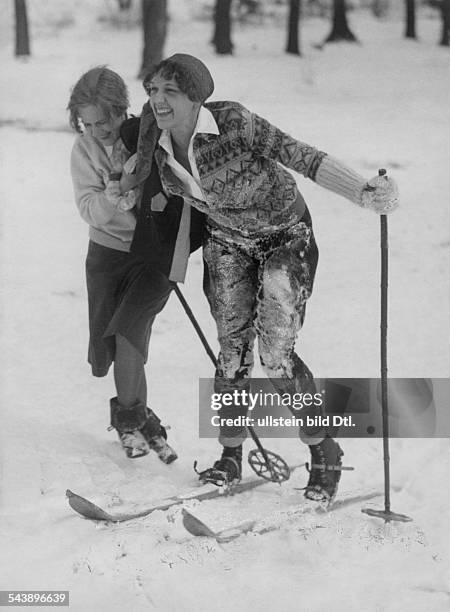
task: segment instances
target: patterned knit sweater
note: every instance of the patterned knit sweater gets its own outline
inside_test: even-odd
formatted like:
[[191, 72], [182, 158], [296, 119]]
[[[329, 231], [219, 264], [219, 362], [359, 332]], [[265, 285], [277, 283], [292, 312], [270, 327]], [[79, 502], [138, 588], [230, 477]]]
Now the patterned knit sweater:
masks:
[[155, 158], [160, 169], [161, 179], [165, 192], [179, 196], [199, 210], [207, 214], [209, 223], [231, 238], [256, 238], [265, 236], [296, 224], [303, 214], [305, 207], [294, 178], [282, 165], [312, 179], [326, 154], [291, 137], [262, 118], [235, 102], [212, 102], [205, 105], [213, 115], [219, 129], [219, 135], [197, 134], [193, 144], [194, 154], [206, 201], [196, 199], [185, 192], [181, 183], [166, 162], [166, 153], [159, 147], [155, 152]]

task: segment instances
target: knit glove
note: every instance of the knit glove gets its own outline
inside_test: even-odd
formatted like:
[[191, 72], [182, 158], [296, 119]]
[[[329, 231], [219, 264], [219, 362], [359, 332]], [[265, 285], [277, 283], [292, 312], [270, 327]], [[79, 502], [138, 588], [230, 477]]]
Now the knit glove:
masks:
[[379, 214], [387, 214], [398, 208], [399, 200], [398, 188], [394, 180], [386, 176], [386, 170], [380, 170], [379, 175], [368, 181], [363, 177], [332, 156], [326, 155], [321, 162], [314, 179], [317, 184], [342, 196], [361, 207], [370, 209]]
[[114, 206], [118, 206], [118, 201], [122, 195], [120, 187], [120, 184], [118, 176], [112, 175], [106, 186], [104, 193], [109, 202]]
[[123, 212], [130, 210], [135, 206], [136, 202], [136, 198], [134, 192], [130, 191], [124, 195], [122, 195], [120, 184], [119, 180], [109, 180], [107, 184], [104, 192], [106, 197], [111, 204], [116, 207]]
[[119, 210], [123, 211], [124, 212], [128, 211], [135, 207], [136, 203], [136, 196], [134, 191], [132, 190], [127, 193], [120, 198], [118, 205]]
[[380, 171], [379, 175], [369, 180], [364, 187], [361, 194], [361, 206], [372, 210], [378, 214], [388, 214], [394, 211], [399, 205], [399, 193], [397, 183], [391, 178], [385, 175], [385, 171]]

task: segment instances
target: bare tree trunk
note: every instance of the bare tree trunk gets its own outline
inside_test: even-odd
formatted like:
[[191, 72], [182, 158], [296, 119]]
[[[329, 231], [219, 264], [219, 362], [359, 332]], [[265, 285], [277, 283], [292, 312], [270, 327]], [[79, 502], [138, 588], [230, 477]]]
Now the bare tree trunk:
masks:
[[28, 24], [26, 1], [24, 0], [15, 0], [15, 18], [16, 24], [15, 35], [16, 33], [15, 42], [15, 56], [30, 56], [30, 48]]
[[450, 0], [441, 0], [441, 5], [442, 27], [442, 35], [440, 45], [445, 46], [449, 46], [449, 41], [450, 19]]
[[387, 16], [389, 5], [389, 0], [373, 0], [372, 2], [371, 9], [374, 16], [381, 19]]
[[333, 18], [332, 29], [328, 37], [326, 38], [325, 43], [343, 40], [350, 42], [358, 42], [355, 36], [351, 31], [348, 24], [346, 14], [347, 9], [345, 0], [334, 0], [333, 7]]
[[120, 11], [126, 11], [130, 9], [131, 8], [132, 0], [118, 0], [119, 6]]
[[415, 0], [406, 0], [406, 24], [405, 37], [407, 38], [416, 39], [416, 7]]
[[286, 52], [297, 55], [301, 55], [300, 51], [299, 38], [299, 23], [301, 12], [301, 0], [290, 0], [289, 10], [288, 25], [288, 38], [287, 43]]
[[232, 0], [216, 0], [214, 16], [214, 25], [215, 27], [212, 42], [215, 48], [217, 54], [232, 54], [233, 50], [233, 44], [231, 40], [231, 4]]
[[141, 68], [139, 72], [139, 78], [144, 78], [163, 58], [163, 52], [167, 30], [167, 0], [142, 0], [143, 35], [144, 39], [144, 44]]

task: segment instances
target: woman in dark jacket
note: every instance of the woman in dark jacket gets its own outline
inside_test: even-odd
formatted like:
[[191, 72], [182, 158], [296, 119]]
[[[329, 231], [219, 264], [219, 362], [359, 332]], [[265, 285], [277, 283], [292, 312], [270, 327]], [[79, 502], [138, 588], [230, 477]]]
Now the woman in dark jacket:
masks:
[[[147, 405], [147, 386], [144, 366], [146, 361], [151, 330], [156, 314], [162, 310], [171, 292], [172, 284], [169, 278], [170, 260], [154, 246], [150, 255], [130, 252], [136, 221], [136, 195], [131, 189], [135, 183], [132, 172], [135, 160], [132, 154], [139, 127], [139, 119], [127, 119], [128, 93], [125, 83], [119, 75], [101, 65], [82, 75], [72, 90], [68, 106], [72, 126], [78, 133], [72, 150], [71, 168], [76, 204], [81, 216], [89, 225], [89, 242], [86, 264], [90, 332], [88, 358], [94, 376], [101, 377], [106, 376], [112, 363], [117, 395], [110, 400], [111, 426], [116, 429], [123, 448], [130, 459], [140, 457], [154, 450], [163, 462], [170, 463], [178, 457], [166, 441], [166, 432], [155, 413]], [[168, 200], [162, 195], [158, 172], [155, 167], [145, 183], [149, 198]]]

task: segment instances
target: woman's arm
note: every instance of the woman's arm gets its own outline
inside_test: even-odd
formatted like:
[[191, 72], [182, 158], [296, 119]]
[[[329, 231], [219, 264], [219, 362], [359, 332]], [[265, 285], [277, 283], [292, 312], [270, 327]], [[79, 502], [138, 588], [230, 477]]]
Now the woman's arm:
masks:
[[103, 172], [95, 168], [91, 157], [80, 139], [75, 142], [71, 157], [71, 170], [75, 196], [75, 200], [81, 216], [89, 225], [100, 227], [106, 224], [119, 212], [131, 209], [135, 204], [133, 191], [124, 196], [121, 192], [119, 182], [109, 180], [108, 175], [109, 168], [105, 167]]
[[314, 181], [319, 185], [351, 201], [359, 206], [371, 209], [380, 214], [384, 214], [392, 211], [398, 206], [398, 189], [395, 183], [391, 178], [385, 177], [380, 182], [377, 177], [369, 181], [359, 174], [335, 158], [303, 142], [296, 140], [258, 115], [250, 114], [251, 135], [250, 146], [257, 155], [272, 159]]

